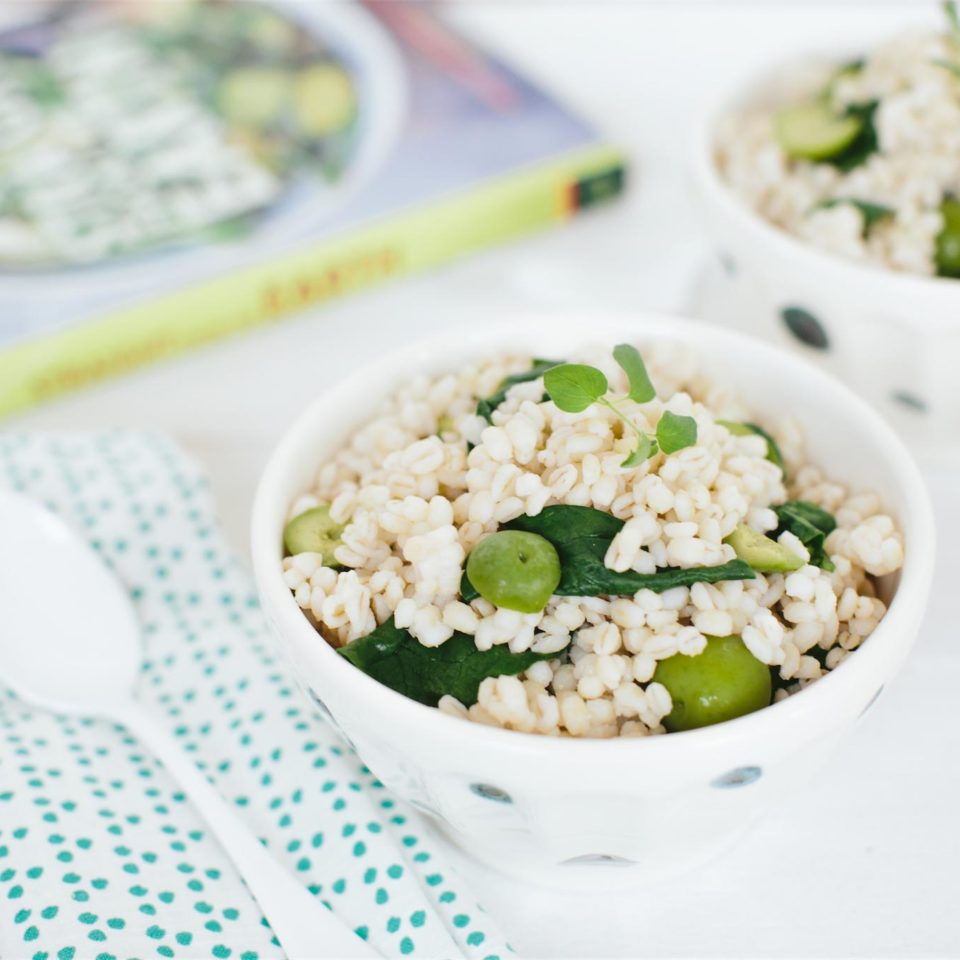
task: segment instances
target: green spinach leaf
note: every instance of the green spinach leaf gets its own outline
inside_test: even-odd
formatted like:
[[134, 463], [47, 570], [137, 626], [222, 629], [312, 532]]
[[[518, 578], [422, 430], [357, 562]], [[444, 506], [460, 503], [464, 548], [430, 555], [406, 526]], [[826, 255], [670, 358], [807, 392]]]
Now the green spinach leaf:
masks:
[[837, 67], [830, 76], [821, 94], [822, 100], [829, 105], [833, 104], [837, 86], [840, 81], [848, 77], [854, 76], [862, 71], [866, 62], [864, 58], [857, 58], [846, 62]]
[[875, 122], [875, 116], [879, 101], [870, 101], [859, 104], [852, 104], [847, 107], [844, 115], [855, 117], [862, 121], [862, 128], [853, 141], [839, 153], [823, 161], [836, 167], [843, 172], [848, 172], [861, 165], [873, 154], [879, 151], [879, 140]]
[[733, 421], [718, 419], [717, 423], [727, 428], [729, 432], [737, 436], [746, 435], [752, 433], [763, 437], [767, 443], [767, 452], [766, 459], [778, 466], [786, 480], [787, 474], [785, 463], [779, 446], [770, 433], [756, 423], [743, 421]]
[[952, 61], [946, 60], [940, 58], [934, 58], [931, 62], [935, 65], [945, 69], [956, 77], [960, 77], [960, 63], [956, 63]]
[[860, 212], [862, 219], [862, 234], [864, 238], [868, 237], [874, 226], [879, 223], [895, 216], [895, 210], [888, 206], [883, 205], [848, 197], [834, 197], [819, 202], [811, 208], [811, 212], [822, 209], [830, 209], [843, 204], [852, 206]]
[[[688, 586], [698, 582], [714, 583], [729, 580], [754, 580], [754, 571], [744, 561], [736, 560], [714, 567], [682, 568], [663, 568], [652, 574], [641, 574], [633, 571], [619, 572], [608, 569], [604, 564], [604, 559], [611, 542], [625, 522], [602, 511], [589, 507], [570, 505], [554, 505], [545, 508], [537, 517], [521, 516], [504, 525], [503, 529], [522, 530], [538, 534], [551, 542], [557, 550], [561, 564], [561, 580], [554, 594], [561, 596], [631, 595], [642, 589], [649, 589], [659, 593], [677, 586]], [[466, 603], [479, 595], [464, 573], [461, 583], [461, 595]]]
[[508, 376], [503, 380], [494, 394], [478, 401], [476, 413], [492, 424], [492, 413], [506, 398], [507, 391], [513, 386], [539, 378], [548, 370], [564, 362], [539, 358], [535, 358], [530, 369]]
[[465, 705], [476, 703], [479, 685], [486, 677], [518, 674], [537, 661], [556, 658], [557, 653], [540, 654], [529, 651], [517, 654], [511, 652], [506, 645], [497, 645], [486, 651], [478, 651], [473, 637], [458, 632], [439, 647], [431, 648], [423, 646], [407, 630], [396, 627], [392, 617], [369, 634], [350, 642], [337, 652], [363, 672], [399, 693], [425, 704], [435, 707], [442, 695], [449, 694]]
[[836, 521], [833, 515], [812, 503], [801, 500], [787, 502], [774, 508], [781, 523], [774, 534], [774, 539], [785, 531], [789, 531], [799, 538], [810, 553], [810, 563], [832, 572], [835, 568], [825, 549], [825, 539], [836, 527]]
[[773, 463], [779, 467], [785, 479], [787, 478], [787, 473], [784, 459], [778, 444], [771, 434], [762, 427], [755, 423], [751, 422], [745, 422], [744, 426], [752, 432], [763, 437], [767, 443], [767, 455], [766, 459]]

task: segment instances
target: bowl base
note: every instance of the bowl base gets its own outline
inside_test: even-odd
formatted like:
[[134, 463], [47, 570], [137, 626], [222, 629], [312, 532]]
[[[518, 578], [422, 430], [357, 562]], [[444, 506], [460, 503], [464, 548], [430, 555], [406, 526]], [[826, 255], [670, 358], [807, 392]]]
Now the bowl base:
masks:
[[496, 873], [514, 880], [564, 892], [598, 893], [643, 887], [681, 877], [720, 857], [743, 839], [761, 818], [757, 817], [723, 833], [710, 843], [691, 850], [680, 850], [668, 858], [656, 857], [631, 859], [614, 853], [594, 852], [556, 860], [544, 858], [542, 845], [525, 852], [522, 844], [516, 844], [508, 851], [490, 843], [490, 837], [469, 838], [452, 830], [444, 821], [430, 817], [433, 828], [452, 846], [465, 856]]

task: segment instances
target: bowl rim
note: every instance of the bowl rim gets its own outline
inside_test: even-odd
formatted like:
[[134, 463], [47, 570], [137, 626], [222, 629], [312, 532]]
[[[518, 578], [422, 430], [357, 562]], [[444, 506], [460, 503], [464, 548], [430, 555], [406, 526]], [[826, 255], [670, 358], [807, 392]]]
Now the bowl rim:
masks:
[[[851, 282], [848, 273], [862, 282], [882, 286], [901, 295], [921, 292], [953, 296], [950, 291], [960, 292], [960, 279], [893, 270], [872, 262], [849, 259], [822, 249], [773, 224], [750, 207], [723, 178], [715, 159], [716, 131], [721, 118], [734, 112], [738, 105], [749, 102], [755, 92], [763, 89], [763, 80], [786, 76], [791, 69], [814, 63], [833, 63], [850, 53], [850, 46], [833, 46], [803, 53], [790, 59], [778, 58], [720, 88], [700, 110], [694, 124], [691, 171], [704, 196], [718, 206], [727, 217], [735, 221], [749, 236], [753, 243], [772, 249], [783, 259], [795, 261], [798, 274], [806, 269], [834, 272], [836, 283]], [[938, 315], [917, 314], [914, 320], [946, 326], [946, 319]], [[955, 318], [950, 327], [957, 327]]]
[[629, 326], [636, 340], [646, 337], [664, 341], [721, 340], [759, 352], [776, 364], [794, 367], [809, 384], [836, 393], [886, 461], [906, 506], [898, 522], [910, 541], [897, 590], [882, 621], [858, 651], [807, 689], [745, 716], [702, 728], [657, 736], [598, 738], [559, 737], [511, 730], [463, 720], [409, 698], [376, 681], [349, 663], [322, 639], [301, 611], [281, 576], [281, 532], [270, 519], [284, 486], [286, 467], [310, 436], [315, 436], [328, 397], [335, 391], [348, 391], [365, 382], [378, 382], [370, 370], [380, 367], [402, 368], [411, 375], [430, 366], [430, 357], [448, 347], [461, 345], [464, 337], [453, 329], [419, 338], [388, 355], [380, 353], [327, 386], [286, 429], [267, 460], [255, 495], [251, 518], [251, 547], [255, 582], [264, 611], [272, 621], [282, 648], [295, 636], [297, 648], [308, 648], [352, 697], [372, 705], [386, 719], [433, 742], [455, 743], [457, 748], [564, 757], [594, 751], [599, 758], [623, 758], [626, 751], [707, 753], [779, 729], [783, 735], [801, 716], [808, 725], [812, 716], [826, 716], [830, 702], [843, 702], [872, 664], [908, 653], [918, 631], [910, 628], [910, 619], [919, 620], [926, 605], [934, 564], [936, 539], [933, 508], [918, 466], [901, 440], [881, 416], [850, 388], [806, 359], [758, 339], [725, 328], [654, 311], [630, 312], [559, 312], [507, 316], [473, 332], [472, 338], [494, 350], [502, 347], [519, 324], [553, 324], [576, 322], [595, 339], [617, 336], [613, 329]]

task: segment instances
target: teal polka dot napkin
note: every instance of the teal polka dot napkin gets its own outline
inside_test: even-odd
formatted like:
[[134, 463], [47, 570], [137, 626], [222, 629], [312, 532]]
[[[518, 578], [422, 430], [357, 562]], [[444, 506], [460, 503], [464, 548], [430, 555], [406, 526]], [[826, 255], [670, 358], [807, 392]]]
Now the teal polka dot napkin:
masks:
[[[508, 949], [437, 853], [418, 816], [392, 797], [320, 718], [275, 654], [245, 566], [226, 547], [217, 525], [205, 474], [168, 441], [157, 436], [116, 432], [81, 436], [0, 435], [0, 484], [32, 495], [77, 527], [128, 587], [144, 626], [146, 657], [139, 693], [273, 853], [344, 921], [389, 957], [449, 957], [457, 951], [474, 958], [501, 958]], [[203, 958], [254, 960], [284, 956], [231, 863], [164, 770], [122, 727], [99, 720], [58, 716], [29, 707], [3, 688], [0, 674], [0, 957], [40, 960]], [[70, 610], [63, 610], [63, 629], [70, 630]]]

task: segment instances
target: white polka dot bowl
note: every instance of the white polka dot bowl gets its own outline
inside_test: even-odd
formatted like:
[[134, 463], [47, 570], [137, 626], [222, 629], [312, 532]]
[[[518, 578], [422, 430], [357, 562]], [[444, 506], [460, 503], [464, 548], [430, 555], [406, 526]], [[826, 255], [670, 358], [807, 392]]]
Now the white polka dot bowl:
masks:
[[751, 79], [731, 94], [719, 96], [697, 125], [692, 154], [692, 177], [716, 253], [694, 302], [699, 314], [795, 350], [844, 381], [862, 395], [891, 422], [914, 450], [927, 458], [956, 460], [960, 455], [960, 379], [955, 370], [960, 354], [960, 281], [898, 272], [840, 257], [779, 229], [751, 209], [725, 181], [715, 161], [716, 132], [721, 118], [759, 96], [775, 98], [790, 70], [782, 64]]
[[[518, 318], [477, 329], [462, 328], [371, 360], [325, 389], [284, 435], [265, 468], [253, 510], [252, 543], [255, 574], [264, 610], [306, 690], [387, 787], [438, 822], [455, 844], [506, 873], [563, 887], [621, 885], [688, 868], [736, 842], [746, 828], [781, 797], [793, 794], [874, 702], [899, 669], [919, 630], [933, 567], [934, 529], [930, 502], [915, 464], [896, 435], [862, 399], [809, 363], [758, 340], [672, 317], [582, 315]], [[753, 714], [710, 727], [657, 737], [592, 740], [546, 737], [497, 729], [452, 717], [400, 695], [357, 670], [321, 639], [295, 602], [281, 575], [282, 531], [290, 503], [309, 486], [316, 471], [402, 382], [419, 373], [440, 374], [467, 360], [506, 351], [558, 357], [587, 344], [613, 344], [628, 339], [639, 343], [673, 339], [694, 348], [709, 375], [735, 386], [750, 407], [772, 418], [792, 414], [806, 431], [811, 458], [839, 479], [879, 491], [904, 532], [907, 556], [897, 582], [886, 583], [890, 610], [866, 643], [835, 670], [800, 693]]]

